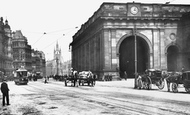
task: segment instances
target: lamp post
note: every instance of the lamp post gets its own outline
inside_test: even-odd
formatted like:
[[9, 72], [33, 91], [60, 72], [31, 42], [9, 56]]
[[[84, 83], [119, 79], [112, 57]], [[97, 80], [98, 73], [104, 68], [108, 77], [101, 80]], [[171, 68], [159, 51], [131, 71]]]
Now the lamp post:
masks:
[[135, 40], [134, 38], [135, 51], [135, 77], [134, 84], [134, 88], [137, 88], [137, 82], [136, 84], [137, 76], [137, 44], [136, 31], [136, 23], [134, 26], [133, 32], [134, 36]]

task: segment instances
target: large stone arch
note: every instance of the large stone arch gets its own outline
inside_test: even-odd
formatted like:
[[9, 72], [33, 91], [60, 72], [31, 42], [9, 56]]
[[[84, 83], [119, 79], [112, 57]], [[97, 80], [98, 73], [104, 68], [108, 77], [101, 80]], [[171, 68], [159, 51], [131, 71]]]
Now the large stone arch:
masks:
[[165, 49], [166, 58], [167, 62], [166, 60], [167, 64], [167, 70], [170, 71], [180, 71], [181, 66], [182, 66], [181, 64], [180, 55], [179, 55], [181, 51], [181, 49], [179, 45], [173, 42], [169, 44], [168, 44]]
[[[122, 78], [122, 76], [125, 71], [129, 73], [130, 77], [133, 77], [135, 65], [134, 64], [135, 61], [134, 60], [135, 57], [133, 56], [135, 55], [133, 51], [134, 51], [134, 36], [131, 32], [130, 34], [127, 34], [121, 37], [116, 46], [117, 53], [118, 65], [120, 71], [120, 75]], [[137, 63], [137, 72], [144, 72], [147, 68], [151, 68], [152, 66], [152, 47], [151, 43], [147, 37], [140, 33], [138, 33], [136, 34], [137, 42], [137, 47], [138, 51], [137, 58], [138, 62]]]
[[[119, 54], [119, 49], [120, 45], [124, 39], [130, 36], [133, 36], [133, 33], [129, 33], [127, 34], [126, 34], [120, 38], [120, 39], [117, 43], [116, 48], [116, 52], [118, 56]], [[146, 41], [148, 45], [150, 50], [150, 54], [154, 53], [153, 52], [152, 46], [150, 40], [144, 35], [140, 33], [136, 33], [136, 35], [142, 38]]]
[[181, 47], [176, 43], [173, 42], [169, 44], [165, 47], [164, 53], [165, 52], [166, 55], [167, 53], [167, 51], [170, 46], [176, 46], [179, 50], [180, 53], [181, 51]]

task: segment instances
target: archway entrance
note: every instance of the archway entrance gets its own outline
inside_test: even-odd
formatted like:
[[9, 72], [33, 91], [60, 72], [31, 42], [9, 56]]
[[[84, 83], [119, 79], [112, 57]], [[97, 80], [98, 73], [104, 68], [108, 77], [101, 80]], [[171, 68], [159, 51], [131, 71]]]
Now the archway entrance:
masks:
[[[124, 71], [126, 71], [128, 75], [128, 77], [134, 77], [135, 69], [135, 41], [134, 36], [130, 36], [126, 38], [125, 38], [120, 45], [119, 50], [119, 58], [120, 76], [123, 77], [124, 73]], [[149, 48], [147, 42], [142, 38], [138, 36], [137, 37], [137, 72], [140, 73], [144, 72], [148, 67], [149, 69]]]
[[173, 46], [168, 47], [167, 52], [167, 65], [168, 71], [177, 71], [177, 66], [178, 68], [177, 62], [179, 50], [177, 46], [171, 45]]

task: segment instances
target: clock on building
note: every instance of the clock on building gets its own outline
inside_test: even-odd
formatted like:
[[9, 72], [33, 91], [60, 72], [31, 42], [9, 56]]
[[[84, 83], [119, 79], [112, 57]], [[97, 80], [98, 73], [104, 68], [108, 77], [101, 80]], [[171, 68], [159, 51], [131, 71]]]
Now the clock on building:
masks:
[[176, 41], [176, 37], [175, 33], [171, 33], [169, 37], [170, 37], [170, 39], [174, 41], [175, 39]]
[[136, 15], [139, 11], [139, 10], [137, 6], [133, 6], [130, 8], [130, 12], [134, 15]]

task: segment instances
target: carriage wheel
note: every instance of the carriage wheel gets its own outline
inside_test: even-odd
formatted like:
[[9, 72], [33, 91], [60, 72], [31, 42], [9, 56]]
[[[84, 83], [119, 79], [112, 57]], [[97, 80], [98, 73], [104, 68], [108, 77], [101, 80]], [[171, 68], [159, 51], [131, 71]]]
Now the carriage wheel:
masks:
[[147, 82], [143, 82], [143, 88], [147, 90], [148, 88], [148, 83]]
[[157, 82], [159, 82], [157, 86], [160, 90], [164, 88], [165, 84], [164, 79], [161, 79]]
[[176, 83], [172, 83], [172, 91], [175, 93], [179, 92], [178, 91], [178, 84]]
[[190, 93], [190, 88], [185, 88], [186, 92], [189, 93]]

